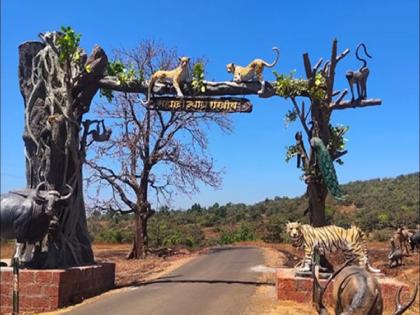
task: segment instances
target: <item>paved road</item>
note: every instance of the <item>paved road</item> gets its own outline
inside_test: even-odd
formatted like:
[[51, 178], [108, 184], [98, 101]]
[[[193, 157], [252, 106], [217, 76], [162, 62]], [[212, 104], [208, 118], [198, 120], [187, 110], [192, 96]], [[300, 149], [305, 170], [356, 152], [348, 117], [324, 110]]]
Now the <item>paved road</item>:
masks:
[[259, 273], [252, 271], [251, 267], [264, 263], [262, 251], [258, 248], [244, 247], [223, 247], [212, 249], [209, 254], [201, 256], [165, 276], [132, 289], [98, 298], [95, 302], [82, 305], [64, 314], [69, 315], [105, 315], [110, 314], [115, 315], [120, 314], [129, 315], [133, 314], [146, 315], [239, 315], [244, 313], [250, 297], [258, 286], [266, 284], [258, 281]]

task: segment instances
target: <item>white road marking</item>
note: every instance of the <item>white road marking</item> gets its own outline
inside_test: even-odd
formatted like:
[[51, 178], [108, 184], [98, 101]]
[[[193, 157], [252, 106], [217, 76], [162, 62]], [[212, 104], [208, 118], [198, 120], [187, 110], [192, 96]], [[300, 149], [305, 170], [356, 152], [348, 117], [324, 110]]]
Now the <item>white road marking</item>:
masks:
[[266, 266], [262, 265], [258, 265], [251, 267], [251, 271], [255, 272], [266, 273], [274, 273], [276, 272], [276, 268]]

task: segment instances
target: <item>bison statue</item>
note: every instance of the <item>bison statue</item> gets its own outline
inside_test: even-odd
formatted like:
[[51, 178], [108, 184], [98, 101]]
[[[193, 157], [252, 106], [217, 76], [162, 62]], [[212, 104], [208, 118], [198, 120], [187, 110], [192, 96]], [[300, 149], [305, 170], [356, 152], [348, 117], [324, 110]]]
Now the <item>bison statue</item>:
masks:
[[1, 194], [0, 219], [1, 229], [0, 235], [2, 239], [16, 239], [16, 251], [14, 257], [19, 259], [22, 264], [28, 263], [32, 260], [35, 243], [41, 241], [46, 235], [52, 219], [54, 218], [57, 206], [62, 202], [70, 198], [72, 191], [71, 185], [66, 185], [68, 192], [64, 195], [55, 190], [40, 190], [46, 183], [42, 182], [34, 189], [27, 189]]

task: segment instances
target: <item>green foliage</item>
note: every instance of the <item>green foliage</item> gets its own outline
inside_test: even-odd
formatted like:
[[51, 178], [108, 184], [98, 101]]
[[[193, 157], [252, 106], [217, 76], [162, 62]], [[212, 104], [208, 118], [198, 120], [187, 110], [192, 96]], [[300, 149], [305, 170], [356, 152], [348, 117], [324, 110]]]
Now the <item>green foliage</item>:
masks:
[[195, 92], [198, 93], [203, 93], [206, 91], [204, 83], [204, 64], [200, 62], [198, 62], [194, 64], [192, 74], [192, 86]]
[[288, 110], [285, 116], [285, 119], [284, 119], [286, 127], [292, 122], [296, 121], [297, 117], [298, 119], [298, 114], [296, 110], [294, 109], [292, 110]]
[[[223, 205], [216, 203], [208, 208], [196, 203], [186, 211], [175, 211], [168, 208], [161, 208], [149, 221], [148, 228], [149, 242], [150, 248], [159, 248], [163, 246], [180, 246], [199, 247], [218, 244], [229, 244], [237, 242], [255, 240], [263, 240], [267, 242], [280, 242], [288, 240], [284, 230], [284, 225], [288, 220], [292, 221], [299, 220], [303, 223], [308, 223], [308, 217], [302, 215], [307, 206], [307, 196], [302, 196], [297, 198], [279, 197], [265, 200], [252, 205], [230, 203]], [[347, 204], [338, 203], [329, 196], [326, 202], [326, 216], [329, 223], [344, 227], [348, 227], [354, 223], [376, 240], [387, 240], [391, 235], [393, 230], [400, 224], [406, 224], [410, 228], [414, 228], [420, 223], [418, 218], [419, 204], [419, 172], [390, 179], [375, 179], [367, 181], [357, 181], [341, 186], [348, 197]], [[88, 219], [88, 228], [93, 240], [97, 242], [131, 242], [133, 228], [132, 215], [122, 215], [113, 213], [99, 214], [95, 211]]]
[[251, 241], [256, 239], [254, 234], [248, 224], [242, 223], [239, 228], [233, 229], [227, 229], [223, 230], [218, 242], [221, 245], [231, 244], [236, 242], [247, 241]]
[[111, 229], [107, 229], [100, 231], [98, 236], [95, 240], [101, 243], [125, 243], [130, 242], [133, 240], [132, 233], [118, 228], [113, 228]]
[[272, 243], [279, 243], [284, 241], [285, 239], [283, 234], [284, 234], [283, 228], [285, 223], [282, 219], [277, 216], [272, 216], [265, 225], [265, 230], [262, 238], [265, 242]]
[[313, 100], [322, 101], [326, 96], [326, 80], [322, 73], [318, 72], [315, 76], [315, 81], [313, 85], [309, 90], [309, 94], [310, 96]]
[[58, 36], [57, 41], [59, 52], [59, 58], [60, 62], [72, 62], [70, 61], [78, 62], [80, 59], [80, 55], [81, 51], [79, 47], [80, 39], [82, 34], [76, 34], [74, 30], [70, 27], [66, 27], [62, 26], [61, 29], [63, 36]]
[[295, 97], [304, 94], [308, 92], [308, 85], [306, 80], [293, 78], [294, 71], [288, 75], [280, 74], [275, 71], [273, 71], [276, 78], [275, 89], [277, 95], [287, 98], [291, 97]]
[[309, 86], [308, 81], [303, 79], [298, 79], [294, 78], [295, 71], [293, 71], [288, 75], [284, 74], [280, 74], [275, 71], [273, 71], [276, 78], [275, 87], [276, 94], [280, 96], [285, 98], [294, 97], [305, 95], [310, 96], [314, 100], [320, 101], [324, 99], [326, 95], [326, 80], [322, 73], [318, 72], [315, 76], [315, 80], [311, 87]]
[[286, 147], [286, 156], [285, 160], [287, 163], [291, 159], [299, 154], [298, 146], [296, 145], [291, 145], [288, 147]]
[[[336, 126], [332, 126], [330, 123], [329, 127], [331, 135], [331, 139], [329, 143], [327, 144], [327, 148], [330, 149], [341, 151], [345, 151], [345, 144], [346, 140], [344, 137], [345, 133], [349, 130], [349, 126], [346, 126], [339, 124]], [[336, 161], [340, 164], [343, 164], [338, 161]]]
[[[122, 85], [127, 84], [134, 81], [141, 83], [144, 79], [142, 71], [136, 71], [131, 63], [127, 68], [120, 60], [116, 60], [108, 63], [106, 73], [107, 75], [117, 77], [117, 83]], [[113, 98], [113, 94], [112, 90], [108, 89], [100, 89], [100, 97], [106, 97], [109, 102], [111, 102]]]

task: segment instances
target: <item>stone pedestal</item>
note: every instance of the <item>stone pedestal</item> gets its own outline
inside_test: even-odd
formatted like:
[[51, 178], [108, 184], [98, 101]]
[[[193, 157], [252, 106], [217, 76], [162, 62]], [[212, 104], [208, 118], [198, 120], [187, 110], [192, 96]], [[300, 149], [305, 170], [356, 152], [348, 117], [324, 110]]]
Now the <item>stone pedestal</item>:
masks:
[[[287, 300], [299, 303], [312, 303], [312, 278], [295, 277], [295, 269], [291, 268], [279, 268], [277, 271], [277, 279], [276, 283], [277, 291], [277, 296], [279, 300]], [[385, 277], [378, 277], [378, 279], [381, 289], [384, 305], [384, 309], [393, 310], [395, 306], [395, 297], [399, 288], [403, 285], [405, 287], [401, 295], [402, 301], [406, 301], [409, 295], [411, 295], [414, 288], [409, 289], [407, 285], [396, 279]], [[324, 304], [328, 306], [334, 305], [332, 298], [332, 284], [330, 284], [324, 296]], [[325, 285], [326, 280], [320, 279], [321, 284]]]
[[[19, 308], [20, 312], [38, 312], [51, 311], [61, 307], [80, 302], [84, 299], [97, 295], [111, 289], [115, 286], [115, 264], [111, 263], [102, 263], [102, 264], [79, 267], [75, 267], [67, 269], [52, 269], [44, 270], [24, 269], [19, 271]], [[12, 285], [13, 271], [11, 267], [0, 267], [0, 274], [1, 301], [0, 314], [6, 314], [12, 312], [12, 297], [13, 289]]]

